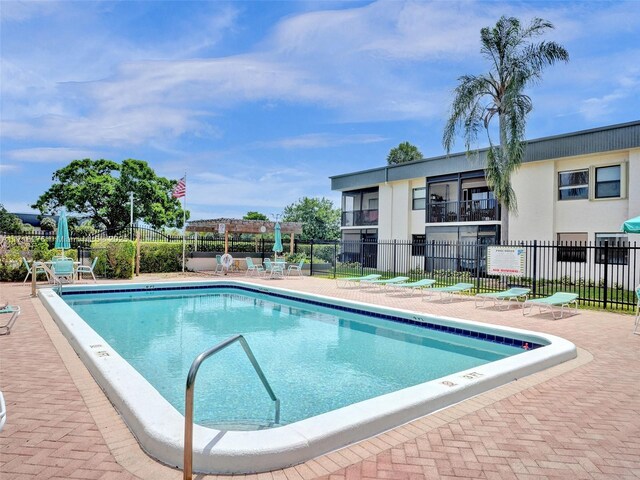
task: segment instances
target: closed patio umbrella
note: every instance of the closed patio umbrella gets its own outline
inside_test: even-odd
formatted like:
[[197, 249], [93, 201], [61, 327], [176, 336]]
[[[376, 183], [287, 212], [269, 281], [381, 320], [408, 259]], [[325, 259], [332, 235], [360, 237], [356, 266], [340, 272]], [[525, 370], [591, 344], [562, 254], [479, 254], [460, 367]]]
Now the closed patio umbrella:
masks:
[[62, 249], [62, 254], [64, 257], [64, 250], [70, 248], [70, 239], [68, 225], [65, 210], [62, 210], [59, 217], [56, 235], [55, 246], [56, 249]]
[[275, 228], [275, 238], [273, 248], [272, 250], [275, 252], [277, 258], [277, 254], [282, 252], [283, 250], [282, 240], [281, 235], [281, 228], [279, 223], [276, 223]]
[[622, 232], [633, 233], [640, 233], [640, 216], [634, 218], [632, 218], [624, 222], [621, 228]]

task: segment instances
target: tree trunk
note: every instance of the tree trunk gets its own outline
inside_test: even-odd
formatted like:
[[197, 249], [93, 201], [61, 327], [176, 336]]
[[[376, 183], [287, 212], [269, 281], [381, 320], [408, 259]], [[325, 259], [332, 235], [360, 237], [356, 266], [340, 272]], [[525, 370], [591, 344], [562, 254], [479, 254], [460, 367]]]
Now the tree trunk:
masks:
[[501, 224], [500, 243], [504, 245], [504, 244], [508, 243], [509, 237], [509, 211], [501, 201], [500, 216], [501, 214]]
[[[506, 149], [507, 141], [505, 121], [502, 114], [499, 114], [499, 126], [500, 138], [501, 158], [500, 156], [501, 164], [501, 175], [509, 175], [506, 165], [511, 160], [507, 158]], [[507, 243], [509, 238], [509, 210], [501, 197], [499, 200], [501, 204], [501, 244]], [[506, 180], [502, 177], [501, 184]], [[506, 183], [510, 183], [510, 178], [508, 178]]]

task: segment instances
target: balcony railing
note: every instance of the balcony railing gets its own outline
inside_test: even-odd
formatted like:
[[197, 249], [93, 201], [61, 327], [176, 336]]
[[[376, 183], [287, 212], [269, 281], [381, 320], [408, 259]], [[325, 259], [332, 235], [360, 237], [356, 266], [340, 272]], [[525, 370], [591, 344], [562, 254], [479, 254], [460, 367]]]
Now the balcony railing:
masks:
[[454, 222], [464, 222], [495, 221], [500, 220], [500, 211], [498, 202], [494, 199], [488, 199], [484, 200], [476, 200], [430, 203], [427, 207], [427, 223]]
[[372, 209], [368, 210], [364, 210], [348, 211], [342, 213], [342, 226], [359, 226], [378, 225], [378, 209]]

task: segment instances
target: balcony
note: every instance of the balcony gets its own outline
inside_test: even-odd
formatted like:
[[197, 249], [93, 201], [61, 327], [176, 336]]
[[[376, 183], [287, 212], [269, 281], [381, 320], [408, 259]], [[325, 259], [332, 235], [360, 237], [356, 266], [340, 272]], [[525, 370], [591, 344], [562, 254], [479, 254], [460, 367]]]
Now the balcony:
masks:
[[462, 222], [500, 221], [500, 209], [497, 201], [492, 198], [487, 200], [476, 200], [431, 203], [427, 206], [426, 223]]
[[363, 210], [347, 211], [342, 213], [342, 221], [341, 225], [344, 227], [359, 226], [363, 226], [378, 225], [378, 209], [371, 209], [369, 210]]

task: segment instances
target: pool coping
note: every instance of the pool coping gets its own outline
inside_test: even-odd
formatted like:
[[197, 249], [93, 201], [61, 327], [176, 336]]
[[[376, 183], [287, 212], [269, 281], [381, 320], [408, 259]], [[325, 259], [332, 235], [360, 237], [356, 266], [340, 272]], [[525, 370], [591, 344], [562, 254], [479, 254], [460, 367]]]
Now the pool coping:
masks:
[[[194, 432], [194, 463], [196, 471], [202, 471], [203, 459], [213, 459], [213, 463], [227, 467], [219, 473], [268, 471], [300, 463], [396, 427], [469, 397], [512, 381], [537, 370], [534, 360], [543, 360], [544, 368], [575, 358], [576, 350], [572, 343], [558, 337], [507, 327], [498, 327], [465, 320], [465, 325], [529, 335], [533, 338], [548, 340], [551, 344], [562, 349], [546, 360], [540, 352], [549, 353], [548, 347], [492, 363], [492, 367], [507, 360], [516, 359], [510, 370], [495, 376], [479, 367], [376, 398], [275, 429], [256, 432], [230, 432], [218, 435], [218, 444], [206, 445], [211, 438], [216, 438], [216, 432], [196, 425]], [[181, 465], [183, 417], [168, 404], [151, 409], [146, 401], [142, 406], [131, 400], [126, 402], [116, 395], [115, 406], [150, 455], [170, 465]], [[101, 381], [101, 377], [108, 374], [100, 367], [119, 356], [94, 337], [77, 340], [71, 337], [66, 322], [53, 312], [50, 303], [67, 305], [50, 290], [41, 290], [41, 298], [60, 329], [74, 347], [79, 356], [91, 360], [85, 365], [114, 401], [113, 393]], [[260, 286], [256, 284], [238, 281], [223, 281], [228, 285], [241, 284], [257, 290], [288, 292], [304, 297], [321, 299], [335, 303], [365, 307], [370, 310], [398, 313], [420, 317], [430, 316], [412, 311], [395, 309], [296, 291]], [[152, 409], [164, 419], [156, 424], [146, 425], [134, 416], [138, 414], [146, 416]], [[213, 283], [208, 281], [163, 282], [163, 286]], [[436, 394], [430, 402], [418, 401], [427, 393]], [[112, 284], [112, 289], [142, 285], [143, 284]], [[208, 456], [201, 454], [208, 449], [216, 450], [216, 455]], [[328, 423], [334, 426], [332, 434], [324, 433]], [[389, 403], [397, 408], [385, 417]], [[137, 397], [146, 399], [151, 392], [147, 390]], [[117, 371], [128, 379], [131, 372]], [[249, 461], [247, 456], [252, 450], [257, 452]], [[443, 317], [448, 321], [455, 323], [459, 320]], [[131, 384], [125, 381], [124, 388], [132, 388]], [[80, 317], [70, 320], [71, 327]], [[247, 468], [247, 461], [255, 468]], [[374, 411], [373, 419], [369, 414]]]

